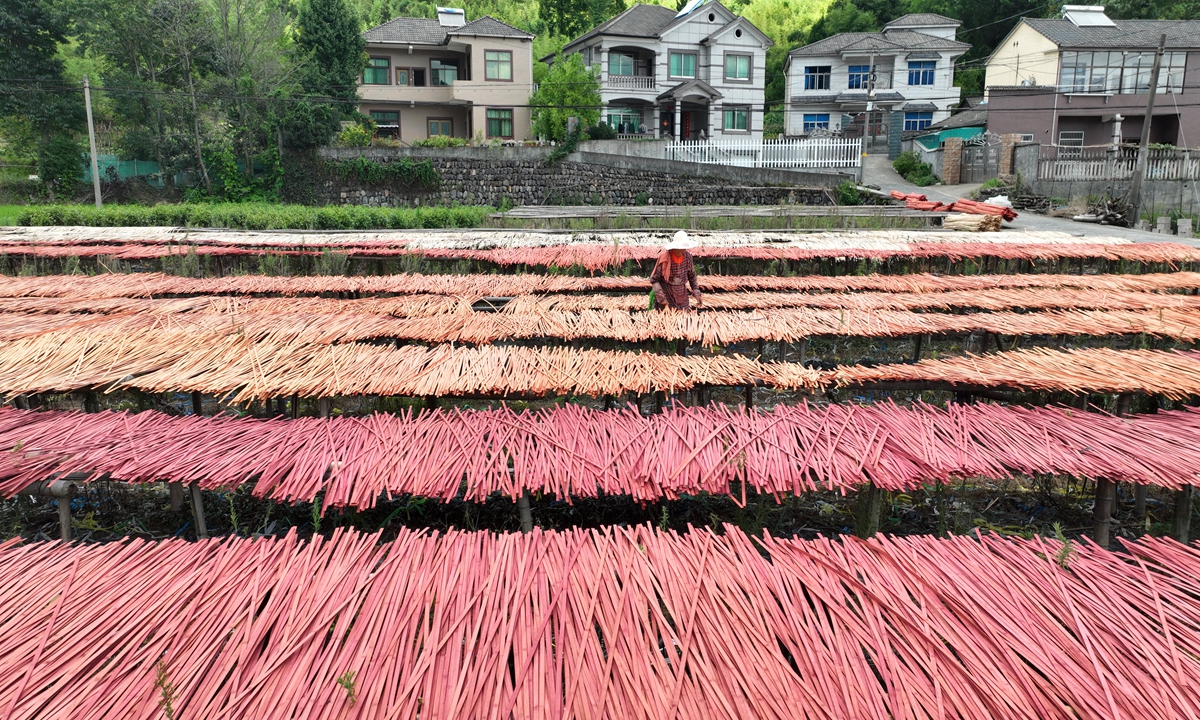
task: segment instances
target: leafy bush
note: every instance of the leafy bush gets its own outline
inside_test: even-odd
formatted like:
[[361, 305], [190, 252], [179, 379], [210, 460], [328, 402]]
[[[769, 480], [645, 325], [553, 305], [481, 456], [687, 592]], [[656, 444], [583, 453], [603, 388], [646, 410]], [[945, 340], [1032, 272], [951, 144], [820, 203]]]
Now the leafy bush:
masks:
[[1003, 183], [997, 178], [992, 178], [987, 180], [980, 186], [979, 190], [984, 190], [1002, 187]]
[[417, 140], [410, 143], [414, 147], [446, 148], [457, 147], [463, 147], [468, 145], [468, 139], [442, 135], [429, 137], [423, 140]]
[[845, 180], [834, 187], [836, 195], [838, 205], [860, 205], [862, 201], [857, 185], [852, 180]]
[[587, 129], [587, 135], [589, 139], [596, 140], [609, 140], [618, 138], [616, 130], [611, 127], [606, 123], [601, 122]]
[[396, 229], [428, 228], [433, 229], [479, 227], [492, 208], [477, 206], [398, 208], [384, 208], [360, 206], [325, 206], [319, 207], [257, 203], [222, 203], [200, 204], [185, 203], [176, 205], [105, 205], [100, 211], [91, 205], [47, 205], [25, 207], [16, 219], [19, 225], [144, 226], [218, 227], [253, 230], [284, 229], [341, 230]]
[[919, 167], [922, 163], [914, 151], [904, 151], [893, 162], [893, 167], [895, 171], [903, 177], [907, 177], [912, 172]]
[[335, 143], [338, 147], [349, 148], [354, 148], [369, 147], [371, 144], [372, 137], [368, 130], [364, 128], [360, 123], [348, 126], [340, 131], [337, 136]]
[[38, 151], [38, 175], [42, 181], [55, 195], [69, 197], [73, 196], [83, 172], [83, 150], [79, 143], [66, 136], [58, 135], [40, 144]]
[[900, 154], [892, 164], [897, 173], [913, 184], [922, 187], [931, 185], [937, 182], [932, 172], [932, 165], [922, 162], [914, 152], [907, 151]]
[[331, 164], [334, 170], [342, 180], [352, 178], [365, 184], [376, 185], [395, 183], [405, 186], [420, 186], [433, 189], [440, 185], [440, 176], [429, 160], [414, 161], [408, 158], [393, 162], [381, 163], [369, 158], [359, 156], [349, 160], [338, 161]]

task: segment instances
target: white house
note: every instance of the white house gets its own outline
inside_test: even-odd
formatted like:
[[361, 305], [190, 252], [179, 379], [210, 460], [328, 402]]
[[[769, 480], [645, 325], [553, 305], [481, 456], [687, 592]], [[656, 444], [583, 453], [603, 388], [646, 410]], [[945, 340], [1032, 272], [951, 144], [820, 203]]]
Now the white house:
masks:
[[785, 64], [785, 134], [795, 136], [826, 130], [854, 136], [879, 136], [887, 133], [886, 115], [896, 111], [904, 112], [903, 130], [918, 130], [950, 116], [950, 108], [960, 101], [960, 89], [953, 84], [954, 62], [971, 47], [955, 39], [960, 21], [933, 13], [909, 14], [888, 23], [880, 33], [841, 33], [791, 51]]
[[565, 45], [563, 55], [581, 53], [585, 63], [599, 67], [603, 108], [602, 119], [623, 134], [682, 139], [761, 138], [763, 125], [766, 50], [774, 43], [750, 22], [734, 13], [717, 1], [694, 0], [679, 12], [657, 5], [638, 4]]

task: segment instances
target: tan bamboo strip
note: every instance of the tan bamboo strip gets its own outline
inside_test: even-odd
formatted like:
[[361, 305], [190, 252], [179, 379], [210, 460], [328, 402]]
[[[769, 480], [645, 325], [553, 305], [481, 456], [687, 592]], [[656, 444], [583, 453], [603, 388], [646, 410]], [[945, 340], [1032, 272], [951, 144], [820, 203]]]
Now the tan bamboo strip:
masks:
[[[1017, 309], [1038, 310], [1059, 309], [1143, 310], [1200, 308], [1200, 296], [1177, 293], [1047, 288], [999, 288], [968, 291], [910, 293], [854, 292], [843, 293], [749, 292], [717, 292], [704, 295], [704, 310], [741, 310], [810, 307], [862, 311], [894, 310], [917, 311], [944, 311], [964, 308], [994, 311]], [[468, 314], [473, 312], [471, 298], [424, 294], [344, 300], [319, 297], [254, 297], [223, 295], [164, 298], [0, 297], [0, 313], [52, 314], [56, 313], [103, 314], [232, 314], [237, 313], [291, 315], [387, 315], [403, 318], [433, 317], [446, 314]], [[501, 309], [507, 315], [539, 315], [552, 312], [581, 313], [590, 310], [636, 312], [649, 309], [645, 294], [555, 294], [513, 296]]]
[[[299, 296], [333, 293], [362, 295], [441, 294], [472, 300], [492, 296], [511, 297], [536, 294], [611, 292], [648, 293], [650, 284], [645, 277], [576, 277], [544, 274], [442, 275], [407, 274], [383, 276], [302, 276], [292, 277], [244, 275], [197, 279], [154, 273], [0, 277], [0, 297], [125, 298], [154, 298], [197, 295], [266, 295]], [[1088, 275], [1060, 274], [942, 275], [931, 274], [816, 276], [783, 277], [773, 276], [699, 275], [699, 283], [705, 292], [763, 291], [768, 292], [858, 292], [923, 293], [1031, 288], [1061, 288], [1115, 292], [1160, 292], [1200, 289], [1200, 273], [1179, 272], [1137, 275], [1125, 274]]]
[[[837, 259], [885, 261], [903, 259], [947, 259], [953, 261], [983, 258], [1036, 261], [1075, 259], [1177, 264], [1200, 261], [1200, 249], [1173, 243], [1155, 243], [1116, 245], [1084, 244], [1044, 244], [1026, 245], [981, 242], [977, 243], [934, 243], [906, 245], [899, 249], [867, 249], [854, 246], [816, 249], [803, 247], [707, 246], [695, 249], [692, 254], [703, 259], [735, 259], [765, 261], [802, 261]], [[353, 259], [378, 259], [416, 257], [448, 261], [472, 260], [505, 266], [576, 267], [593, 272], [620, 267], [626, 263], [653, 260], [661, 251], [661, 247], [576, 244], [550, 247], [523, 247], [514, 249], [434, 248], [381, 248], [341, 245], [336, 249]], [[7, 255], [55, 258], [76, 257], [106, 257], [129, 261], [182, 256], [192, 253], [203, 256], [319, 255], [321, 250], [290, 250], [204, 245], [183, 246], [127, 244], [123, 245], [7, 245], [2, 247]]]
[[156, 330], [50, 333], [39, 337], [0, 343], [0, 393], [9, 395], [90, 388], [131, 387], [155, 392], [196, 391], [229, 396], [236, 402], [285, 396], [383, 395], [388, 396], [588, 394], [593, 396], [682, 390], [701, 385], [761, 384], [778, 388], [810, 390], [826, 385], [905, 381], [1066, 391], [1159, 393], [1174, 398], [1200, 394], [1200, 364], [1193, 355], [1172, 352], [1095, 350], [1055, 351], [1024, 351], [874, 368], [851, 366], [824, 373], [792, 363], [764, 363], [737, 355], [702, 357], [571, 349], [500, 346], [463, 347], [448, 344], [396, 347], [353, 343], [328, 345], [291, 341], [281, 334], [257, 341], [237, 331], [222, 334], [182, 329], [168, 325]]
[[988, 312], [960, 314], [887, 310], [783, 308], [758, 311], [710, 311], [699, 313], [584, 310], [577, 313], [550, 311], [526, 314], [494, 313], [465, 313], [407, 317], [345, 313], [332, 315], [259, 313], [255, 312], [97, 315], [0, 313], [0, 341], [81, 333], [146, 334], [144, 342], [153, 342], [154, 333], [164, 329], [190, 332], [198, 336], [235, 335], [257, 340], [330, 344], [387, 338], [434, 343], [486, 344], [500, 341], [602, 339], [636, 343], [658, 340], [683, 340], [708, 346], [724, 346], [757, 340], [793, 342], [811, 336], [881, 337], [935, 334], [963, 334], [979, 330], [1006, 335], [1147, 335], [1189, 342], [1200, 339], [1200, 309], [1166, 309], [1127, 311], [1092, 311]]
[[1099, 349], [1071, 350], [1028, 349], [994, 354], [922, 361], [915, 364], [880, 365], [876, 367], [844, 366], [823, 377], [839, 386], [904, 382], [957, 384], [982, 387], [999, 387], [1029, 390], [1084, 390], [1105, 393], [1144, 392], [1180, 399], [1195, 394], [1200, 375], [1199, 356], [1193, 352], [1173, 352]]

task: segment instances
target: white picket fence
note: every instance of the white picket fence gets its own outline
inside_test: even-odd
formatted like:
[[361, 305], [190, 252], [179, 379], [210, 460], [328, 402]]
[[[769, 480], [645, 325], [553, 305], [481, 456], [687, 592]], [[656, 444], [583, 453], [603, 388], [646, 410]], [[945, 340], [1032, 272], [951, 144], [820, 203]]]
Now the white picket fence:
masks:
[[861, 138], [791, 138], [771, 140], [716, 140], [668, 142], [664, 148], [664, 159], [705, 164], [716, 164], [741, 167], [782, 168], [856, 168], [860, 166], [862, 154]]
[[[1041, 158], [1038, 163], [1038, 180], [1085, 181], [1128, 180], [1132, 177], [1136, 167], [1136, 149], [1124, 148], [1118, 151], [1087, 148], [1067, 153], [1058, 147], [1057, 157]], [[1200, 151], [1153, 149], [1148, 152], [1146, 178], [1152, 180], [1192, 181], [1200, 179]]]

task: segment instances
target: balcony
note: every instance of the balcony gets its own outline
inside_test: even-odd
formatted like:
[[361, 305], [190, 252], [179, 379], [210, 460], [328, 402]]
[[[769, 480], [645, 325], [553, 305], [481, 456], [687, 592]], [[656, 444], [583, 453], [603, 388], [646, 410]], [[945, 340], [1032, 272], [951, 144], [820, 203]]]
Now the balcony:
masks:
[[652, 91], [656, 89], [656, 84], [655, 77], [651, 76], [629, 75], [608, 75], [604, 85], [606, 89], [639, 90]]

